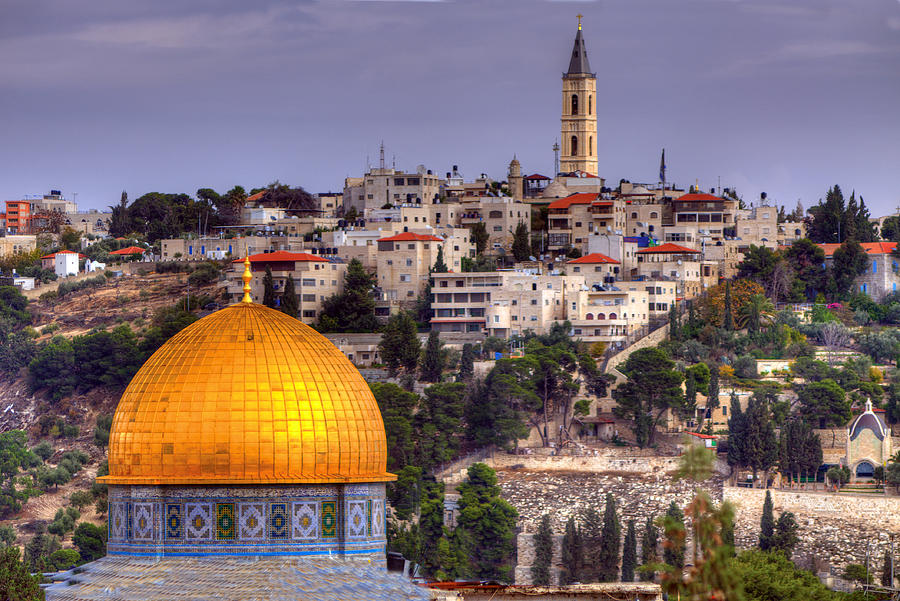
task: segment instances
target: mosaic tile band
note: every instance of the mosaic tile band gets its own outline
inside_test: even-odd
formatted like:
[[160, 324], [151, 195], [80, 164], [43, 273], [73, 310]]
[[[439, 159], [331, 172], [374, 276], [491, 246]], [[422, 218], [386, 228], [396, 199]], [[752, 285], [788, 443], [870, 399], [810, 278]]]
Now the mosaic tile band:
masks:
[[183, 487], [110, 486], [108, 519], [109, 534], [108, 551], [110, 555], [154, 556], [165, 555], [188, 556], [221, 555], [383, 556], [386, 547], [385, 528], [385, 488], [383, 484], [356, 485], [321, 487], [298, 485], [292, 486], [215, 489]]

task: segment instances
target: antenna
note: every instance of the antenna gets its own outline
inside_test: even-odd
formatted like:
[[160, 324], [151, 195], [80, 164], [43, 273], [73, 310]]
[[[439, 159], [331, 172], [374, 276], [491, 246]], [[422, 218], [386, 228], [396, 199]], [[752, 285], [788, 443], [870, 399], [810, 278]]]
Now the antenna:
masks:
[[384, 170], [385, 166], [384, 147], [384, 145], [383, 140], [382, 139], [380, 146], [380, 169]]
[[554, 152], [554, 174], [559, 175], [559, 153], [560, 147], [557, 140], [555, 141], [552, 149]]

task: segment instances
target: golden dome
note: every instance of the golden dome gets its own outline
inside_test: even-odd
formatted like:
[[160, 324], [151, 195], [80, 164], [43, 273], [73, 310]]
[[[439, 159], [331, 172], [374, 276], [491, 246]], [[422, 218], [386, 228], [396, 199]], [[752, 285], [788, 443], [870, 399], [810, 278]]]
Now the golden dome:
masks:
[[214, 313], [190, 325], [164, 344], [139, 370], [123, 394], [114, 417], [109, 444], [109, 476], [102, 479], [109, 484], [259, 484], [381, 482], [395, 479], [386, 472], [386, 436], [379, 408], [365, 380], [345, 356], [324, 337], [294, 318], [261, 305], [242, 302]]

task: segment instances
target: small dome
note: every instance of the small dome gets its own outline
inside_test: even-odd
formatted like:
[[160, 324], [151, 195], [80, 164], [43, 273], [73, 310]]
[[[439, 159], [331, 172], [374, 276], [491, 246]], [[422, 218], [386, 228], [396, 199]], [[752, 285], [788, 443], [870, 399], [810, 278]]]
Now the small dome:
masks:
[[379, 408], [365, 380], [345, 356], [323, 336], [296, 319], [262, 305], [242, 302], [214, 313], [190, 325], [164, 344], [140, 369], [123, 394], [114, 417], [109, 444], [109, 475], [102, 479], [108, 484], [263, 484], [383, 482], [395, 479], [386, 472], [386, 436]]
[[630, 192], [631, 195], [651, 195], [650, 191], [644, 186], [635, 186]]
[[866, 410], [851, 422], [849, 435], [851, 441], [856, 439], [863, 431], [867, 429], [872, 431], [878, 440], [883, 440], [887, 434], [887, 430], [886, 426], [880, 417], [873, 410], [871, 400], [867, 399], [866, 406]]
[[542, 196], [544, 198], [563, 198], [571, 195], [571, 193], [565, 185], [558, 179], [554, 179], [543, 191]]

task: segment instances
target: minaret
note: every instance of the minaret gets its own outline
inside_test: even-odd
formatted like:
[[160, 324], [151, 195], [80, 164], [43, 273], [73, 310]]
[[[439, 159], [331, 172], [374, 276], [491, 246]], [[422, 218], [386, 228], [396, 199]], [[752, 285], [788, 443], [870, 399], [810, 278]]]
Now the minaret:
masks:
[[521, 173], [521, 166], [515, 155], [509, 165], [508, 180], [508, 184], [510, 196], [516, 200], [522, 200], [524, 195], [523, 192], [523, 177]]
[[578, 28], [568, 70], [562, 77], [562, 98], [561, 135], [562, 154], [559, 167], [561, 172], [584, 171], [594, 175], [598, 175], [596, 100], [596, 75], [590, 71], [590, 67], [582, 35], [581, 15], [578, 15]]

